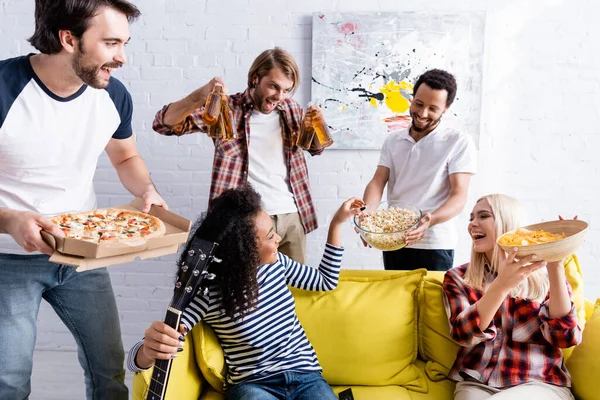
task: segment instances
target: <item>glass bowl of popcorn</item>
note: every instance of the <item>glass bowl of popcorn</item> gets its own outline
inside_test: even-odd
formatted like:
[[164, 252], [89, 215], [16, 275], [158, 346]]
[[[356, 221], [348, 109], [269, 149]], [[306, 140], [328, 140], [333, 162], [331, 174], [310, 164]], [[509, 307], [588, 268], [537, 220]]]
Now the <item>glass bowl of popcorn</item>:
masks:
[[392, 251], [400, 249], [406, 246], [405, 240], [405, 236], [408, 231], [417, 226], [422, 216], [422, 211], [415, 205], [407, 202], [399, 201], [384, 201], [377, 204], [367, 205], [364, 211], [360, 214], [355, 216], [353, 220], [358, 232], [363, 240], [374, 248], [384, 251]]

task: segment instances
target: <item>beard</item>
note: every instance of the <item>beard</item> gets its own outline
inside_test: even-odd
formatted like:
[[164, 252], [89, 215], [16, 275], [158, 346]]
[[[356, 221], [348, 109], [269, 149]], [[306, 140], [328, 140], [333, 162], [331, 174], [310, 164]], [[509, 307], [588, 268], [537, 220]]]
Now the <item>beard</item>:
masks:
[[410, 115], [413, 121], [411, 125], [411, 129], [414, 131], [420, 133], [433, 131], [432, 130], [440, 123], [442, 116], [441, 116], [436, 120], [432, 120], [423, 127], [419, 127], [414, 124], [414, 116], [412, 112], [410, 112]]
[[83, 50], [83, 41], [81, 40], [78, 44], [78, 50], [75, 55], [72, 62], [72, 66], [75, 73], [84, 83], [93, 88], [98, 89], [103, 89], [107, 87], [109, 82], [100, 78], [99, 74], [102, 68], [107, 67], [116, 69], [122, 66], [122, 64], [113, 62], [104, 64], [100, 66], [88, 60], [88, 58]]
[[[273, 109], [268, 109], [266, 106], [266, 97], [258, 85], [257, 86], [254, 90], [253, 97], [256, 107], [258, 108], [260, 112], [264, 114], [268, 114], [275, 110], [275, 106]], [[273, 103], [277, 104], [280, 102], [276, 101], [273, 101]]]

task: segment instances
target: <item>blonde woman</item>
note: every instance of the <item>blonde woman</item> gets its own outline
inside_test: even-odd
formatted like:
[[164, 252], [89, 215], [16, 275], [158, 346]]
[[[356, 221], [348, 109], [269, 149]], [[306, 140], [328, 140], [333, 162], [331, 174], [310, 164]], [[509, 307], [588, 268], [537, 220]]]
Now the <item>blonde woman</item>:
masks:
[[573, 399], [570, 389], [571, 379], [564, 365], [560, 348], [572, 347], [581, 341], [581, 331], [577, 324], [576, 313], [570, 297], [570, 288], [566, 279], [562, 262], [547, 262], [532, 256], [516, 259], [516, 251], [507, 254], [495, 244], [499, 235], [522, 226], [520, 204], [514, 199], [505, 195], [495, 194], [480, 198], [472, 210], [468, 230], [473, 242], [471, 262], [448, 271], [444, 279], [444, 301], [451, 328], [451, 336], [461, 346], [449, 376], [456, 381], [455, 400], [504, 399], [516, 400], [523, 399]]

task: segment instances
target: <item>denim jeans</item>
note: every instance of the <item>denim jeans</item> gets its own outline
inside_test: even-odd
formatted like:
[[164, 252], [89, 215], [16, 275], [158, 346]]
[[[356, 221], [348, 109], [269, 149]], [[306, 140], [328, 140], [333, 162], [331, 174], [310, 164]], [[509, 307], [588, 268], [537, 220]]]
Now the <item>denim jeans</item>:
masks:
[[[105, 268], [77, 273], [73, 267], [51, 263], [46, 255], [22, 255], [0, 254], [0, 399], [22, 400], [30, 396], [33, 352], [36, 340], [36, 322], [42, 298], [50, 304], [73, 335], [78, 346], [78, 359], [84, 371], [87, 399], [100, 400], [127, 400], [128, 390], [124, 383], [124, 353], [121, 337], [118, 313], [109, 275]], [[69, 387], [66, 381], [65, 390]]]
[[226, 400], [332, 400], [337, 400], [337, 397], [323, 377], [317, 372], [306, 373], [290, 372], [284, 372], [277, 375], [257, 381], [249, 382], [244, 382], [236, 385], [232, 385], [227, 388], [225, 395]]
[[432, 271], [446, 271], [452, 268], [454, 257], [454, 250], [437, 250], [421, 249], [404, 248], [394, 251], [384, 251], [383, 256], [384, 268], [387, 270], [413, 270], [423, 268]]

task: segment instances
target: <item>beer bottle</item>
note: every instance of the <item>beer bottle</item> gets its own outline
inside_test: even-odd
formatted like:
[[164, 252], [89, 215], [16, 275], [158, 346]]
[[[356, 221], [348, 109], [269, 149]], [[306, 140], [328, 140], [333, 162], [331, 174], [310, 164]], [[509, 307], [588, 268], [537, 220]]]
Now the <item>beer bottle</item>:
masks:
[[208, 131], [207, 133], [208, 137], [215, 139], [220, 139], [224, 138], [225, 127], [224, 126], [223, 119], [219, 116], [216, 123], [212, 125], [208, 125]]
[[297, 140], [297, 146], [303, 149], [308, 150], [311, 146], [313, 139], [315, 135], [315, 131], [311, 122], [310, 115], [306, 114], [302, 122], [300, 133]]
[[202, 119], [206, 125], [210, 126], [216, 124], [221, 110], [222, 96], [223, 94], [222, 89], [222, 85], [219, 83], [215, 83], [214, 87], [207, 99]]
[[333, 144], [333, 140], [329, 129], [323, 117], [322, 118], [322, 113], [318, 113], [317, 110], [313, 109], [307, 113], [307, 117], [309, 113], [311, 122], [314, 129], [316, 138], [318, 139], [322, 147], [328, 147]]
[[235, 131], [232, 125], [233, 117], [231, 108], [229, 106], [227, 96], [223, 94], [221, 105], [220, 119], [222, 120], [223, 132], [223, 139], [227, 141], [234, 140], [238, 138], [236, 129]]

